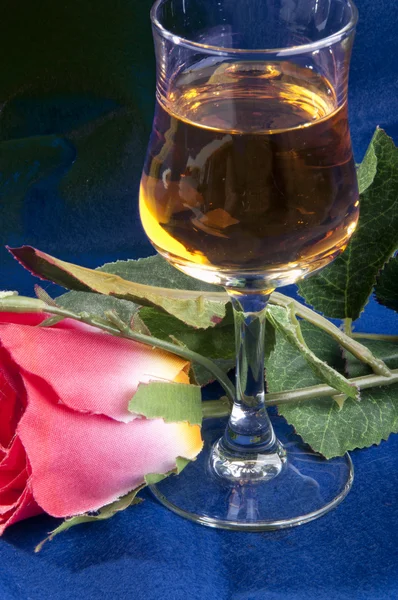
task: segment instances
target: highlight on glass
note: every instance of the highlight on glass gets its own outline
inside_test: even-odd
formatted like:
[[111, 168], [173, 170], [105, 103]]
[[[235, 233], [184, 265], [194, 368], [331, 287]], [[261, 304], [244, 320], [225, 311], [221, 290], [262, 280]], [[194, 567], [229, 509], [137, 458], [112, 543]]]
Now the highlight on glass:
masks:
[[157, 251], [179, 270], [206, 282], [224, 286], [231, 298], [235, 318], [237, 363], [236, 374], [237, 396], [227, 425], [209, 419], [204, 425], [205, 451], [176, 478], [169, 478], [152, 489], [161, 502], [183, 516], [211, 526], [235, 529], [258, 530], [291, 526], [314, 519], [337, 505], [349, 491], [354, 476], [349, 456], [328, 461], [310, 451], [279, 417], [272, 424], [265, 405], [264, 367], [267, 300], [274, 289], [293, 283], [328, 264], [344, 250], [357, 224], [359, 207], [358, 190], [347, 113], [348, 73], [358, 11], [350, 0], [157, 0], [151, 12], [157, 64], [156, 111], [140, 188], [140, 215], [145, 231]]

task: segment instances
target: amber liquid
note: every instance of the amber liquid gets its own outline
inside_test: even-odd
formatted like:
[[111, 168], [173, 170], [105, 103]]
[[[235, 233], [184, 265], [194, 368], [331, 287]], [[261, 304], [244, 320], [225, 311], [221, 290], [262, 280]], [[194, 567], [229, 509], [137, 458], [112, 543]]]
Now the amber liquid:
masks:
[[[144, 229], [157, 250], [179, 267], [208, 281], [225, 283], [222, 274], [277, 273], [280, 282], [290, 282], [330, 261], [343, 249], [354, 230], [358, 216], [358, 191], [345, 104], [338, 107], [334, 92], [327, 80], [310, 69], [284, 62], [269, 64], [262, 62], [227, 62], [218, 67], [207, 66], [190, 70], [175, 78], [169, 97], [158, 99], [151, 139], [141, 184], [140, 211]], [[209, 272], [221, 274], [222, 278], [212, 277]]]

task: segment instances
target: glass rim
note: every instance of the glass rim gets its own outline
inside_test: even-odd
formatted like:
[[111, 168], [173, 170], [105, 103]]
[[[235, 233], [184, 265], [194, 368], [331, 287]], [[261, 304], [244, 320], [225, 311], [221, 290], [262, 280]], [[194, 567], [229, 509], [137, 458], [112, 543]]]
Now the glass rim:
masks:
[[346, 25], [336, 32], [321, 39], [314, 42], [300, 44], [289, 47], [275, 48], [253, 49], [229, 48], [205, 44], [188, 39], [171, 32], [163, 26], [158, 17], [158, 10], [167, 0], [156, 0], [151, 9], [150, 14], [150, 18], [153, 25], [160, 35], [178, 45], [195, 50], [200, 50], [209, 54], [220, 56], [231, 55], [256, 54], [286, 56], [292, 56], [308, 52], [313, 52], [327, 46], [333, 45], [348, 36], [356, 27], [358, 20], [358, 10], [353, 0], [345, 0], [347, 5], [351, 11], [351, 15], [350, 19]]

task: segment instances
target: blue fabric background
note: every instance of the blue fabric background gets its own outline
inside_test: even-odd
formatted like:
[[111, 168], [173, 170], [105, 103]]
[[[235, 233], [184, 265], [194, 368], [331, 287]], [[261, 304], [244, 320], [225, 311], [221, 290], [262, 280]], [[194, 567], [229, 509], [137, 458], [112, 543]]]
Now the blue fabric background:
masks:
[[[139, 178], [153, 113], [154, 71], [148, 0], [107, 0], [30, 3], [26, 0], [3, 0], [0, 34], [0, 289], [18, 289], [21, 293], [32, 294], [34, 279], [14, 262], [2, 246], [29, 243], [58, 256], [90, 267], [119, 258], [133, 258], [153, 253], [139, 225], [136, 200]], [[322, 519], [295, 529], [269, 533], [246, 534], [213, 530], [187, 522], [164, 509], [149, 497], [140, 505], [104, 523], [82, 526], [56, 539], [37, 556], [32, 549], [57, 522], [47, 517], [38, 517], [10, 528], [0, 542], [0, 600], [89, 600], [96, 599], [199, 600], [392, 600], [398, 598], [398, 435], [378, 447], [352, 453], [357, 473], [353, 489], [342, 505]], [[398, 49], [396, 0], [357, 0], [360, 18], [351, 71], [350, 115], [355, 154], [360, 161], [376, 126], [381, 124], [398, 143]], [[398, 334], [398, 317], [372, 302], [356, 325], [357, 329]]]

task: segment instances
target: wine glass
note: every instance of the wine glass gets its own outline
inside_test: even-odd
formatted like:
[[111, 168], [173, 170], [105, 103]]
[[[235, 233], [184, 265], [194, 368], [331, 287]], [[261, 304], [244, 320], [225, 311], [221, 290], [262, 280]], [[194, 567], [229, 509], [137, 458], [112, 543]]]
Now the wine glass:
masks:
[[178, 269], [205, 282], [224, 286], [229, 294], [235, 318], [237, 359], [235, 403], [226, 426], [212, 420], [203, 424], [204, 452], [177, 477], [169, 478], [151, 488], [160, 501], [178, 514], [205, 525], [230, 529], [259, 530], [287, 527], [310, 521], [336, 506], [348, 493], [354, 476], [349, 455], [328, 461], [312, 451], [279, 419], [275, 418], [277, 436], [264, 404], [264, 341], [266, 306], [271, 291], [278, 287], [292, 283], [326, 265], [342, 252], [355, 228], [358, 217], [358, 190], [347, 116], [348, 71], [358, 11], [350, 0], [157, 0], [151, 12], [157, 62], [156, 112], [140, 189], [140, 212], [143, 228], [157, 251]]

